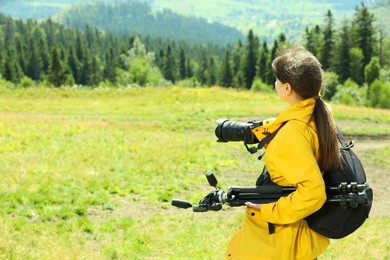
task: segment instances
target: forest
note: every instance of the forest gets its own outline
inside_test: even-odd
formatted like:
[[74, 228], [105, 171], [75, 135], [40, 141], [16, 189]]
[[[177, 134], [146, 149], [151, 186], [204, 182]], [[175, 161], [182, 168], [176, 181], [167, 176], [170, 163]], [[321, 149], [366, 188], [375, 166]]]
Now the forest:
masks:
[[[223, 46], [177, 40], [162, 36], [154, 38], [146, 35], [118, 34], [87, 25], [82, 30], [58, 24], [51, 19], [40, 21], [31, 19], [25, 20], [12, 19], [0, 14], [0, 84], [11, 87], [57, 87], [68, 86], [75, 87], [162, 86], [174, 85], [186, 87], [217, 86], [232, 88], [250, 89], [256, 91], [272, 91], [274, 80], [270, 65], [277, 49], [282, 46], [292, 46], [295, 42], [290, 42], [282, 32], [271, 44], [264, 42], [250, 29], [245, 40], [237, 39], [235, 43]], [[350, 19], [345, 19], [341, 26], [336, 25], [331, 10], [324, 13], [324, 23], [306, 28], [304, 46], [316, 55], [321, 62], [326, 73], [327, 90], [322, 94], [324, 98], [336, 103], [384, 108], [390, 108], [390, 39], [385, 37], [382, 29], [374, 26], [375, 17], [365, 5], [361, 4], [355, 8], [354, 16]]]
[[235, 28], [226, 26], [216, 22], [209, 22], [205, 19], [192, 16], [182, 16], [167, 9], [157, 12], [153, 12], [152, 7], [146, 3], [129, 1], [111, 4], [100, 2], [85, 3], [73, 6], [70, 10], [66, 10], [53, 16], [53, 20], [68, 27], [74, 28], [83, 29], [88, 25], [92, 25], [100, 30], [105, 31], [119, 35], [131, 35], [150, 36], [154, 38], [164, 38], [176, 41], [180, 40], [184, 40], [195, 43], [204, 43], [222, 45], [233, 43], [239, 39], [243, 39], [243, 34]]

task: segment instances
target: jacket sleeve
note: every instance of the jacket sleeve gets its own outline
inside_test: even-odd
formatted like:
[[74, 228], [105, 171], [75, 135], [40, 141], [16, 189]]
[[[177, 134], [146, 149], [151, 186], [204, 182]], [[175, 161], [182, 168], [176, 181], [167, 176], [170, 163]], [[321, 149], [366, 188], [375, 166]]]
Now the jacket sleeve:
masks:
[[[313, 138], [317, 138], [314, 132], [306, 126], [303, 129], [301, 125], [294, 122], [289, 122], [278, 134], [271, 143], [267, 150], [266, 164], [271, 176], [272, 180], [277, 183], [284, 182], [296, 187], [296, 191], [285, 197], [280, 198], [277, 202], [262, 205], [260, 211], [261, 211], [260, 218], [265, 221], [276, 224], [288, 224], [296, 222], [304, 218], [313, 213], [322, 207], [326, 200], [326, 188], [313, 149], [318, 148], [317, 140], [314, 147], [313, 146]], [[275, 180], [273, 177], [272, 171], [275, 171]]]

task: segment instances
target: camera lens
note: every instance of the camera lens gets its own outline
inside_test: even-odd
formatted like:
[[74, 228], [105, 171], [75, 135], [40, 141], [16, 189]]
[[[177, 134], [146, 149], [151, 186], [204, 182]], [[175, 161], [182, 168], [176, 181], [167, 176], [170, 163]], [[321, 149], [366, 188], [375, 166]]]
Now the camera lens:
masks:
[[225, 119], [219, 119], [217, 121], [216, 120], [217, 126], [215, 130], [215, 134], [217, 137], [219, 142], [238, 141], [242, 141], [249, 140], [251, 137], [246, 136], [248, 135], [252, 136], [251, 129], [252, 124], [246, 123], [236, 122]]

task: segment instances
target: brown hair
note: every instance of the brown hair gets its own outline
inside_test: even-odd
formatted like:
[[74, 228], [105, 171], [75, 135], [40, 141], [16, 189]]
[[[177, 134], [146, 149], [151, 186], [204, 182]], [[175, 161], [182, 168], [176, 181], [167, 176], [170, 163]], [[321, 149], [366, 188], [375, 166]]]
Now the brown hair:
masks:
[[314, 55], [302, 47], [294, 47], [289, 49], [284, 48], [277, 51], [277, 55], [272, 64], [273, 72], [277, 79], [283, 83], [289, 83], [294, 91], [304, 99], [315, 98], [315, 104], [312, 117], [314, 118], [319, 144], [319, 159], [318, 163], [321, 171], [328, 171], [336, 168], [340, 166], [339, 150], [335, 123], [331, 114], [325, 103], [321, 100], [319, 96], [323, 84], [323, 72], [321, 64]]

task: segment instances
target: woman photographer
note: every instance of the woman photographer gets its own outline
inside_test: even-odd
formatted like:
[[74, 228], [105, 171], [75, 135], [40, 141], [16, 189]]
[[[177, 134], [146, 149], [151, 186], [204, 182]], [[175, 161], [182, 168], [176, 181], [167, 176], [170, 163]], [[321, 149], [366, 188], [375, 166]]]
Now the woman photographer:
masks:
[[289, 102], [290, 106], [278, 116], [274, 123], [280, 125], [286, 122], [275, 137], [268, 145], [265, 155], [265, 165], [269, 173], [271, 181], [281, 186], [295, 186], [297, 190], [286, 197], [280, 198], [277, 202], [259, 205], [247, 202], [247, 211], [239, 229], [233, 237], [224, 258], [231, 259], [314, 259], [329, 245], [329, 239], [310, 229], [304, 218], [321, 208], [326, 200], [326, 191], [322, 174], [326, 171], [337, 168], [340, 163], [337, 137], [335, 124], [328, 106], [322, 101], [319, 95], [323, 84], [323, 71], [319, 62], [315, 56], [300, 46], [279, 51], [272, 63], [272, 68], [276, 77], [275, 88], [281, 101]]

